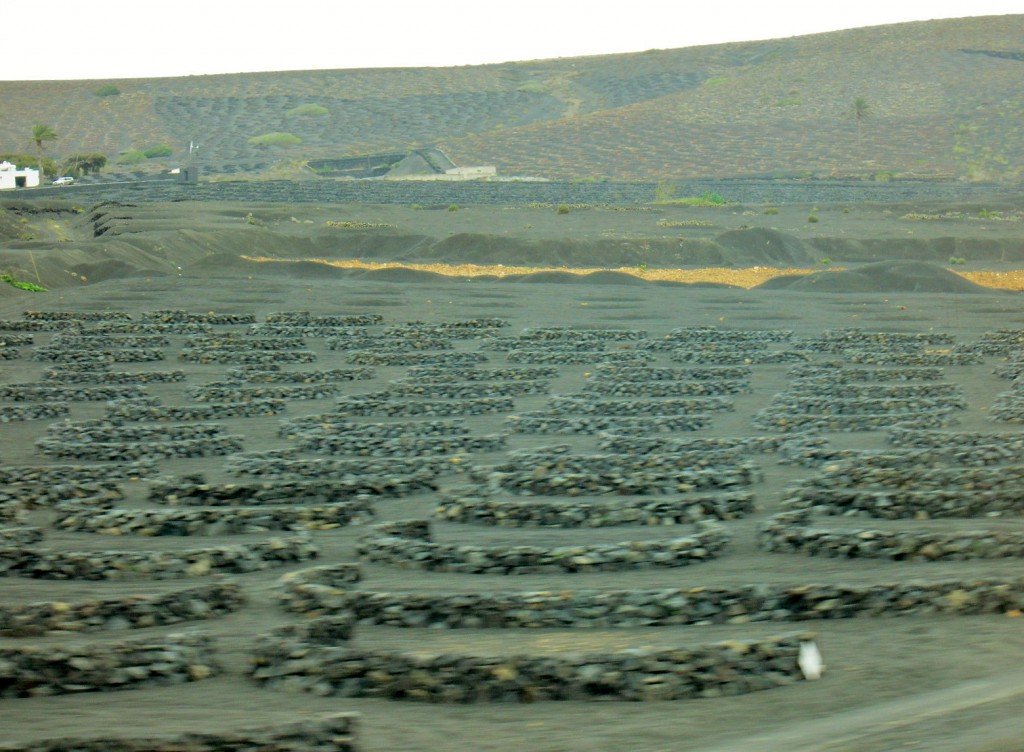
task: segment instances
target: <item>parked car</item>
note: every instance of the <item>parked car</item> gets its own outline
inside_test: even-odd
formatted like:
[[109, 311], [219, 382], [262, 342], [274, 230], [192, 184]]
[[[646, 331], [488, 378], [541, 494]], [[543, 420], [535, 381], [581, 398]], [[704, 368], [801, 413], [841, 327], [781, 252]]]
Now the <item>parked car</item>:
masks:
[[74, 181], [74, 177], [70, 176], [62, 176], [54, 180], [52, 184], [56, 186], [71, 185]]

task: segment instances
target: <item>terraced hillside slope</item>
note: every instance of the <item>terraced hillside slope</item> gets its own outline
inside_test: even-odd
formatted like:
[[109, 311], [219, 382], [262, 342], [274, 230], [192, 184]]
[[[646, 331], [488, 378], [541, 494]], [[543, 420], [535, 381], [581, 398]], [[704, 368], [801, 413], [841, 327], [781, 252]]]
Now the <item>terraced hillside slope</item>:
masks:
[[[1016, 181], [1021, 178], [1024, 102], [1019, 85], [1024, 65], [1024, 14], [911, 23], [775, 40], [627, 54], [447, 68], [336, 70], [102, 81], [0, 82], [0, 153], [33, 153], [32, 124], [49, 123], [60, 137], [47, 145], [47, 155], [59, 162], [76, 153], [103, 153], [113, 165], [126, 151], [168, 145], [171, 155], [149, 159], [130, 169], [153, 170], [179, 166], [196, 142], [205, 174], [236, 174], [300, 168], [310, 161], [363, 158], [368, 174], [409, 172], [403, 156], [436, 145], [458, 165], [495, 165], [500, 175], [571, 179], [602, 178], [621, 180], [764, 175], [914, 176]], [[429, 153], [412, 161], [424, 172], [442, 167]], [[858, 97], [868, 106], [857, 119], [851, 108]], [[293, 138], [269, 138], [270, 145], [258, 143], [267, 134], [287, 134]]]

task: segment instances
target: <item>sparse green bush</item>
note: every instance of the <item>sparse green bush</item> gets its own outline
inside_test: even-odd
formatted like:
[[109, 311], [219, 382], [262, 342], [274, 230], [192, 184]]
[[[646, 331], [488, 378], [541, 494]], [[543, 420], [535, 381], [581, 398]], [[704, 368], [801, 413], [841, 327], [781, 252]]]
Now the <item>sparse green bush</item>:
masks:
[[829, 265], [833, 262], [832, 261], [829, 257], [823, 257], [823, 258], [819, 260], [822, 265]]
[[329, 111], [325, 106], [309, 103], [295, 107], [287, 112], [287, 116], [315, 117], [319, 117], [328, 115]]
[[136, 165], [146, 161], [147, 158], [144, 152], [138, 149], [130, 149], [121, 153], [115, 162], [120, 165]]
[[807, 219], [808, 223], [815, 223], [819, 222], [819, 217], [815, 214], [810, 214]]
[[766, 215], [778, 215], [780, 210], [776, 207], [766, 207], [763, 212]]
[[173, 148], [167, 144], [160, 144], [151, 147], [143, 151], [144, 156], [149, 159], [159, 158], [169, 156], [173, 153]]
[[998, 211], [992, 211], [985, 209], [981, 209], [978, 214], [979, 217], [985, 219], [998, 219], [1002, 218], [1002, 212]]
[[664, 205], [694, 206], [697, 207], [717, 207], [726, 205], [729, 202], [722, 196], [714, 192], [708, 191], [697, 197], [691, 197], [656, 201], [657, 204]]
[[674, 221], [675, 220], [660, 219], [657, 223], [658, 227], [674, 228], [691, 227], [715, 227], [714, 223], [703, 220], [694, 219]]
[[116, 96], [120, 95], [121, 91], [116, 85], [107, 83], [101, 86], [94, 91], [95, 96], [101, 97]]
[[47, 288], [31, 283], [18, 280], [11, 275], [6, 273], [4, 274], [0, 274], [0, 281], [9, 285], [17, 289], [33, 292], [46, 292]]
[[966, 259], [963, 257], [959, 257], [951, 256], [947, 262], [951, 265], [962, 265], [966, 264]]
[[257, 146], [275, 146], [301, 144], [303, 140], [294, 134], [284, 132], [272, 132], [253, 137], [248, 140], [249, 144]]
[[565, 204], [560, 204], [556, 209], [556, 214], [562, 215], [570, 213], [570, 207]]
[[452, 204], [448, 206], [447, 211], [452, 212], [456, 212], [460, 209], [459, 208], [457, 204]]

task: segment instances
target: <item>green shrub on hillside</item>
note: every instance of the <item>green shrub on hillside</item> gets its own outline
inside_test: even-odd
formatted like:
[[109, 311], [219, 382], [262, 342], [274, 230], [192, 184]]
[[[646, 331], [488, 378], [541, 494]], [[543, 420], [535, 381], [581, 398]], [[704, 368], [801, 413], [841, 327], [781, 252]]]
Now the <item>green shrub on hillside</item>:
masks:
[[674, 198], [657, 201], [655, 202], [660, 205], [675, 205], [705, 207], [712, 207], [723, 206], [728, 203], [724, 197], [714, 192], [708, 191], [698, 197]]
[[259, 146], [271, 146], [301, 144], [303, 140], [294, 134], [283, 132], [271, 132], [252, 137], [248, 140], [249, 144]]
[[20, 281], [9, 274], [0, 274], [0, 282], [5, 283], [17, 289], [33, 292], [44, 292], [48, 290], [46, 288], [32, 283]]
[[159, 144], [146, 149], [143, 153], [146, 158], [149, 159], [164, 157], [169, 156], [173, 153], [173, 148], [166, 144]]
[[146, 161], [147, 158], [144, 152], [138, 149], [133, 148], [122, 152], [117, 158], [116, 163], [120, 165], [136, 165]]
[[115, 84], [104, 84], [94, 91], [95, 96], [101, 97], [116, 96], [120, 95], [121, 93], [120, 89]]
[[325, 116], [329, 114], [329, 110], [324, 106], [310, 103], [298, 106], [286, 112], [288, 116], [297, 116], [314, 117]]

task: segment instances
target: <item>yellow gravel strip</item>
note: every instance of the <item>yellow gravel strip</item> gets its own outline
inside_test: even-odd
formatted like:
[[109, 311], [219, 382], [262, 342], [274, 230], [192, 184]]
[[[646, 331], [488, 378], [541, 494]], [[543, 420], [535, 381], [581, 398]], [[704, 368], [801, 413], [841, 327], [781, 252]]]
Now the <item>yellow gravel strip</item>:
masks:
[[[709, 282], [733, 285], [749, 289], [775, 277], [786, 275], [805, 275], [824, 270], [820, 268], [779, 268], [763, 266], [740, 268], [709, 267], [693, 269], [675, 269], [626, 267], [612, 268], [580, 268], [461, 264], [422, 264], [399, 262], [367, 262], [356, 260], [332, 260], [316, 258], [300, 259], [286, 259], [270, 257], [242, 256], [245, 260], [264, 263], [287, 263], [310, 262], [340, 268], [375, 270], [390, 268], [405, 268], [456, 277], [476, 277], [485, 276], [500, 277], [556, 271], [582, 275], [603, 271], [610, 271], [628, 274], [650, 281], [667, 281], [688, 283]], [[1000, 272], [950, 270], [974, 283], [987, 287], [1014, 290], [1024, 290], [1024, 270]], [[841, 271], [843, 267], [830, 267], [827, 271]]]

